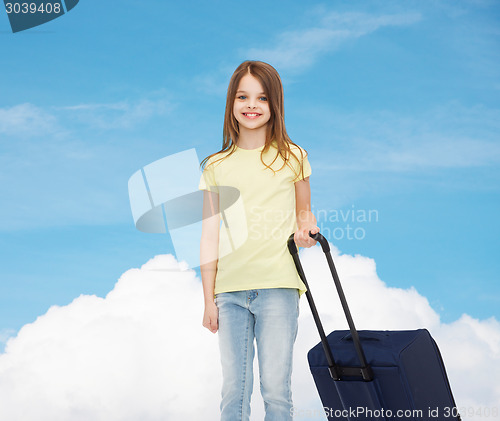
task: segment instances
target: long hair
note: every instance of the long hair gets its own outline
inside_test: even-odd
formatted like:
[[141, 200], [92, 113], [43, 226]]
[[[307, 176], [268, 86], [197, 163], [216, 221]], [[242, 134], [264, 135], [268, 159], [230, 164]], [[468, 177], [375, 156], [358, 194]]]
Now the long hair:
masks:
[[[201, 163], [202, 169], [209, 159], [214, 156], [226, 152], [230, 152], [219, 159], [223, 159], [232, 154], [235, 150], [235, 146], [239, 136], [239, 124], [234, 115], [233, 108], [237, 90], [241, 80], [245, 75], [249, 74], [256, 78], [262, 86], [267, 98], [270, 110], [270, 119], [267, 125], [265, 145], [261, 153], [261, 160], [264, 165], [274, 171], [271, 166], [280, 155], [284, 161], [282, 168], [287, 164], [293, 169], [289, 162], [292, 156], [300, 164], [302, 176], [303, 176], [303, 170], [302, 161], [304, 157], [302, 151], [289, 137], [285, 128], [284, 115], [284, 95], [281, 79], [276, 69], [269, 64], [259, 61], [245, 61], [238, 66], [231, 78], [228, 86], [223, 131], [223, 141], [221, 150], [205, 158]], [[275, 141], [277, 150], [276, 156], [270, 164], [265, 163], [263, 159], [263, 154], [269, 150], [273, 141]], [[300, 160], [291, 149], [291, 145], [296, 146], [300, 153]]]

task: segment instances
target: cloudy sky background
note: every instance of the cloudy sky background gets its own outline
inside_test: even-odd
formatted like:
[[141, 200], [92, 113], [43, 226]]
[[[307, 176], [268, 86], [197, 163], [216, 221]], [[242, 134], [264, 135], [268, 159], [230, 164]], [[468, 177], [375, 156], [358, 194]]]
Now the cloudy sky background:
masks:
[[[123, 401], [132, 404], [130, 396], [160, 385], [171, 398], [153, 394], [149, 420], [180, 407], [164, 404], [187, 396], [176, 392], [182, 374], [171, 372], [162, 355], [195, 357], [178, 351], [186, 339], [209, 348], [217, 343], [200, 329], [202, 307], [198, 282], [175, 271], [154, 272], [160, 279], [150, 280], [151, 271], [133, 272], [154, 256], [168, 266], [164, 256], [175, 252], [170, 236], [136, 231], [128, 202], [127, 181], [139, 168], [168, 155], [195, 147], [200, 159], [219, 148], [227, 82], [234, 68], [246, 58], [267, 60], [279, 70], [285, 86], [286, 123], [290, 136], [310, 153], [312, 202], [324, 235], [339, 249], [345, 261], [375, 264], [369, 277], [378, 286], [376, 306], [360, 306], [367, 295], [365, 289], [353, 290], [352, 301], [362, 328], [371, 319], [377, 329], [428, 327], [442, 346], [453, 388], [462, 405], [487, 405], [500, 401], [497, 386], [485, 375], [499, 357], [500, 282], [498, 276], [500, 126], [499, 4], [488, 0], [389, 1], [253, 2], [251, 6], [224, 1], [179, 3], [123, 1], [118, 5], [83, 2], [66, 15], [37, 28], [12, 35], [5, 12], [0, 14], [0, 34], [4, 63], [0, 85], [0, 334], [0, 350], [12, 338], [0, 359], [1, 387], [12, 395], [11, 403], [31, 396], [28, 387], [51, 395], [38, 403], [85, 418], [89, 410], [108, 420]], [[297, 396], [311, 394], [304, 365], [298, 369]], [[103, 402], [91, 385], [108, 366], [108, 383], [102, 381]], [[297, 355], [317, 341], [304, 335], [297, 345]], [[50, 364], [62, 377], [47, 385]], [[395, 303], [395, 298], [421, 303], [414, 308]], [[219, 379], [218, 367], [211, 367], [202, 375]], [[354, 218], [370, 211], [378, 217], [365, 221]], [[129, 412], [147, 410], [143, 398]], [[146, 384], [140, 391], [132, 380], [136, 375]], [[185, 363], [186, 374], [196, 376], [192, 364]], [[309, 323], [306, 308], [302, 313], [302, 327]], [[185, 276], [192, 280], [178, 283], [177, 276]], [[177, 303], [167, 307], [160, 305], [169, 299]], [[121, 364], [134, 371], [125, 376]], [[181, 308], [186, 313], [181, 322], [177, 316]], [[355, 231], [361, 239], [346, 238]]]
[[[221, 381], [217, 337], [200, 325], [203, 312], [202, 288], [196, 273], [170, 255], [157, 255], [139, 268], [127, 270], [106, 297], [82, 295], [66, 306], [53, 306], [33, 323], [25, 325], [15, 338], [9, 340], [4, 354], [0, 355], [0, 417], [14, 421], [104, 420], [108, 421], [202, 420], [218, 420]], [[464, 419], [499, 419], [500, 388], [497, 381], [500, 361], [500, 323], [495, 319], [479, 320], [466, 315], [451, 323], [443, 323], [428, 301], [413, 288], [406, 289], [389, 287], [377, 276], [374, 259], [342, 254], [334, 247], [332, 251], [358, 329], [414, 329], [427, 327], [440, 346], [457, 404]], [[305, 297], [300, 303], [299, 332], [294, 353], [293, 392], [295, 419], [322, 420], [322, 407], [307, 362], [307, 351], [320, 340]], [[317, 247], [302, 253], [302, 260], [326, 331], [348, 329], [321, 248]], [[254, 368], [255, 377], [251, 420], [263, 420], [264, 410], [259, 388], [257, 359]]]

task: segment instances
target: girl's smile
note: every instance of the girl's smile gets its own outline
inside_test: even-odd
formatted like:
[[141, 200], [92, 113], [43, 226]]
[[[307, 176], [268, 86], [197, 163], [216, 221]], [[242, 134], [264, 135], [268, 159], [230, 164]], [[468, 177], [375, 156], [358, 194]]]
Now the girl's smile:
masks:
[[258, 117], [262, 115], [258, 113], [243, 113], [244, 116], [248, 118], [253, 119]]

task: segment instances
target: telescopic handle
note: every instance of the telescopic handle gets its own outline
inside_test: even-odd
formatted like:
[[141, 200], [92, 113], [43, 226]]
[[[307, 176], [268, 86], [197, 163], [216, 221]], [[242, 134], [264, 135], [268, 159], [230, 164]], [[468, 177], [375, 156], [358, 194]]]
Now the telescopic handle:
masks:
[[299, 258], [297, 246], [294, 241], [294, 233], [288, 238], [288, 248], [291, 254], [297, 269], [299, 275], [307, 288], [306, 295], [310, 307], [317, 327], [328, 364], [331, 377], [335, 380], [341, 380], [340, 375], [355, 376], [360, 376], [365, 380], [370, 382], [373, 378], [373, 374], [371, 369], [367, 362], [358, 333], [356, 329], [338, 276], [330, 251], [329, 243], [324, 236], [320, 233], [313, 234], [309, 232], [310, 237], [319, 242], [327, 259], [334, 281], [348, 324], [361, 367], [341, 367], [336, 364], [329, 344], [328, 342], [307, 281]]

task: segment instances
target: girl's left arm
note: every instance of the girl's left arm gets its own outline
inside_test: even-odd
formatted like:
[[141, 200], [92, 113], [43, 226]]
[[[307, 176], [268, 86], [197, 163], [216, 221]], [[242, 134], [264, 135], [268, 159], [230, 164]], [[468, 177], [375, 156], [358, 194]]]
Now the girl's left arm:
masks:
[[315, 245], [316, 241], [309, 236], [309, 232], [314, 234], [320, 232], [316, 219], [311, 210], [311, 194], [309, 181], [309, 177], [307, 177], [302, 180], [295, 182], [296, 210], [297, 224], [298, 228], [294, 236], [295, 243], [300, 247], [310, 247]]

